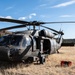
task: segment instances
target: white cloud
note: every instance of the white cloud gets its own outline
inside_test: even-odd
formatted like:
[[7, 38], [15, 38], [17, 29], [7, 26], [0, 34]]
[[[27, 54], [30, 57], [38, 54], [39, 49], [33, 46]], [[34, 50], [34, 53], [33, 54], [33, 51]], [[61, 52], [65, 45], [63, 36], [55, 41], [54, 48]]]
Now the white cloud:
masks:
[[40, 5], [38, 6], [40, 7], [44, 7], [48, 4], [42, 4]]
[[9, 10], [13, 8], [13, 6], [9, 7], [8, 7], [4, 10]]
[[49, 5], [47, 4], [40, 4], [42, 5], [37, 5], [39, 6], [35, 7], [35, 10], [41, 9], [44, 8], [44, 9]]
[[35, 15], [36, 17], [36, 13], [32, 13], [29, 15], [24, 17], [20, 17], [17, 19], [21, 20], [32, 19]]
[[65, 2], [54, 6], [50, 7], [53, 8], [65, 7], [69, 5], [71, 5], [75, 3], [75, 0], [70, 0], [72, 1]]
[[66, 18], [69, 17], [74, 17], [74, 15], [61, 15], [60, 17]]
[[29, 19], [32, 19], [33, 16], [36, 16], [36, 13], [33, 13], [29, 15]]
[[0, 16], [0, 18], [5, 18], [12, 19], [12, 17], [10, 16], [5, 16], [7, 17]]
[[19, 20], [25, 20], [27, 18], [25, 17], [19, 17]]
[[11, 16], [7, 16], [4, 18], [12, 19], [12, 17]]

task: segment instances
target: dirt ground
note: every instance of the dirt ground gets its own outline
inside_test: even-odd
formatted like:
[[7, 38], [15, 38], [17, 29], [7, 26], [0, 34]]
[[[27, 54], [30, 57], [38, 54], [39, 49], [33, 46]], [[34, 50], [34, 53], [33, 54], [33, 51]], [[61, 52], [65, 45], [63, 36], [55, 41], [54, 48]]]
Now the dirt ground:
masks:
[[[46, 58], [46, 62], [42, 65], [32, 63], [30, 64], [19, 63], [17, 64], [13, 64], [5, 62], [0, 62], [0, 75], [75, 75], [75, 47], [63, 47], [58, 51], [61, 53], [57, 54], [53, 54], [49, 55], [47, 59]], [[60, 64], [62, 60], [67, 61], [71, 61], [72, 63], [72, 65], [68, 67], [68, 66], [63, 67], [65, 66], [63, 66], [62, 68]]]

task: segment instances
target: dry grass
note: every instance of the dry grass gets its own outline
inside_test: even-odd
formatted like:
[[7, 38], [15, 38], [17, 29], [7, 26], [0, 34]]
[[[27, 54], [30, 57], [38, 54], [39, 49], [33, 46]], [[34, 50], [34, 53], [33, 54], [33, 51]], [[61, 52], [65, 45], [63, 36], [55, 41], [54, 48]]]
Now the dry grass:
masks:
[[[21, 63], [17, 64], [13, 64], [5, 62], [0, 62], [0, 75], [75, 75], [75, 47], [63, 47], [60, 49], [60, 53], [59, 54], [55, 54], [49, 55], [47, 59], [45, 64], [43, 65], [36, 65], [33, 63], [29, 65], [30, 64], [25, 64]], [[68, 67], [61, 67], [60, 65], [60, 61], [63, 60], [72, 61], [72, 66]]]

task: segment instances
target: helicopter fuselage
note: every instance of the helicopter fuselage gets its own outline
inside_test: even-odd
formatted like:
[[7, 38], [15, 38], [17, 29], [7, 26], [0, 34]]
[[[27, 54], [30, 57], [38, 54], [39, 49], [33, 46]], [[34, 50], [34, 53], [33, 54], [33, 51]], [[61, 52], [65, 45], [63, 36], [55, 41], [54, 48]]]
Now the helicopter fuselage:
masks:
[[24, 32], [18, 33], [16, 33], [12, 35], [8, 35], [1, 37], [0, 42], [0, 60], [4, 60], [15, 61], [25, 60], [24, 61], [30, 57], [32, 57], [34, 60], [35, 62], [35, 58], [39, 58], [40, 61], [41, 57], [44, 58], [48, 55], [51, 54], [56, 53], [56, 51], [60, 48], [62, 41], [61, 43], [57, 43], [55, 37], [54, 39], [54, 34], [47, 32], [49, 31], [41, 30], [36, 30], [34, 31], [30, 30], [29, 32], [29, 30]]

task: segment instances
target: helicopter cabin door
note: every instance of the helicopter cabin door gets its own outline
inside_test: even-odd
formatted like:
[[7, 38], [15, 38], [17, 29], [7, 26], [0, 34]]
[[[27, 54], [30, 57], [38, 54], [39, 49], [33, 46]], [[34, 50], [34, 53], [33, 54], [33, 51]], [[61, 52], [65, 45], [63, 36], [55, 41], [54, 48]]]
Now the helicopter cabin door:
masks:
[[46, 54], [50, 54], [51, 50], [51, 43], [49, 39], [44, 39], [43, 44], [43, 52]]

